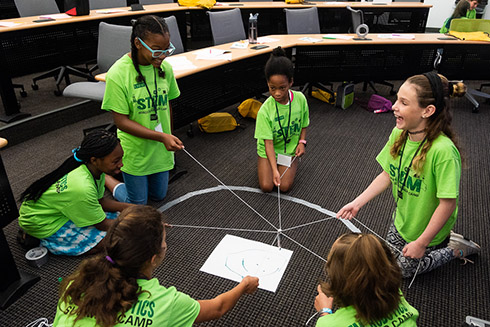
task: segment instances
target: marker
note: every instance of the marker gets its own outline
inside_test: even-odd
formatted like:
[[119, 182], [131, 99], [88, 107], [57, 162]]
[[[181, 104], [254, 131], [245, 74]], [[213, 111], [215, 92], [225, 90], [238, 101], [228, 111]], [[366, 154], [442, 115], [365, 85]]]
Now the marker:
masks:
[[328, 37], [324, 36], [321, 38], [326, 39], [337, 39], [334, 37]]

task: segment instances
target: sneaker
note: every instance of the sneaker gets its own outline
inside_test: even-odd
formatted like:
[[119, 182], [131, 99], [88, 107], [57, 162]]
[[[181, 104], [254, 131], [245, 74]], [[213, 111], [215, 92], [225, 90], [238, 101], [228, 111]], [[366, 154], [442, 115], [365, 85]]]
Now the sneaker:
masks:
[[481, 247], [476, 243], [464, 237], [463, 235], [455, 233], [451, 230], [450, 236], [450, 240], [447, 246], [453, 250], [462, 251], [459, 259], [463, 260], [465, 265], [468, 262], [473, 263], [473, 262], [466, 257], [474, 254], [478, 254], [481, 250]]

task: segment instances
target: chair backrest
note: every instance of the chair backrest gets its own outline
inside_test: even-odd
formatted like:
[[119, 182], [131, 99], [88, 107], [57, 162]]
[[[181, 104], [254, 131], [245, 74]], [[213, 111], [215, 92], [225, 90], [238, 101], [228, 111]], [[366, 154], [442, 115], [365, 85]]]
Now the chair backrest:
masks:
[[163, 3], [172, 3], [175, 1], [171, 0], [139, 0], [139, 3], [142, 5], [162, 4]]
[[480, 31], [490, 33], [490, 19], [452, 19], [449, 30], [453, 31], [462, 32], [473, 32]]
[[90, 11], [91, 10], [102, 9], [111, 8], [126, 7], [127, 5], [127, 1], [125, 0], [89, 0]]
[[349, 6], [345, 7], [351, 12], [352, 30], [352, 31], [350, 32], [355, 33], [358, 26], [362, 24], [364, 24], [364, 17], [363, 12], [362, 10], [354, 9], [353, 9]]
[[128, 26], [115, 25], [102, 22], [99, 25], [99, 31], [98, 48], [97, 59], [100, 73], [106, 73], [113, 64], [126, 53], [130, 52], [131, 45], [130, 42], [132, 27]]
[[320, 34], [320, 25], [318, 15], [318, 11], [316, 7], [312, 7], [305, 9], [284, 9], [286, 14], [286, 18], [287, 30], [288, 34]]
[[183, 53], [184, 52], [184, 48], [178, 25], [177, 20], [175, 16], [168, 16], [170, 17], [165, 17], [164, 19], [169, 29], [170, 37], [170, 39], [172, 43], [175, 47], [176, 49], [174, 53], [175, 54]]
[[208, 11], [207, 14], [209, 15], [210, 23], [214, 44], [217, 45], [235, 41], [244, 40], [246, 37], [245, 31], [242, 19], [240, 8], [236, 8], [231, 10], [215, 11]]
[[55, 0], [14, 0], [17, 9], [19, 13], [20, 17], [35, 16], [60, 13], [60, 12]]

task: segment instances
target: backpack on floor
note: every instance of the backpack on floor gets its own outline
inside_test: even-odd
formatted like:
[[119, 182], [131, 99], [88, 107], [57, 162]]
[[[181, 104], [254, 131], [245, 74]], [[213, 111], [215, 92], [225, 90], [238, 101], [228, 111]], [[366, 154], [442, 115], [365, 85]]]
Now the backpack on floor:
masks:
[[255, 99], [251, 98], [245, 100], [238, 106], [238, 110], [241, 116], [244, 117], [252, 118], [256, 121], [257, 114], [262, 104], [261, 102]]
[[224, 112], [216, 112], [218, 113], [213, 113], [198, 120], [198, 126], [202, 132], [211, 133], [216, 133], [234, 130], [239, 125], [231, 114]]
[[391, 101], [381, 96], [376, 94], [372, 94], [368, 102], [366, 110], [367, 110], [374, 113], [380, 113], [387, 112], [392, 110], [392, 105]]
[[354, 98], [354, 84], [346, 83], [344, 83], [337, 88], [336, 97], [336, 106], [345, 109], [349, 107], [353, 104]]

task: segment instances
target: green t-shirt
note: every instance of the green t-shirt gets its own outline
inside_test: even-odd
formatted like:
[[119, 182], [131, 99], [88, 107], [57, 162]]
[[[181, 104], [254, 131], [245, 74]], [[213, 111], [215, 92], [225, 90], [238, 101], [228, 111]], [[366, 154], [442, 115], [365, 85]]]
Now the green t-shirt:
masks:
[[[461, 158], [458, 150], [452, 141], [446, 136], [442, 134], [434, 140], [427, 154], [421, 175], [416, 175], [412, 167], [403, 190], [403, 198], [398, 200], [394, 222], [397, 229], [406, 242], [411, 242], [416, 240], [426, 228], [441, 198], [458, 199], [461, 173]], [[404, 172], [408, 167], [420, 143], [407, 140], [404, 153], [402, 157], [402, 173], [398, 182], [399, 163], [400, 157], [393, 158], [390, 154], [390, 148], [403, 131], [395, 127], [392, 132], [386, 145], [376, 158], [383, 169], [389, 174], [392, 184], [392, 190], [395, 201], [398, 197], [398, 192], [405, 177]], [[449, 234], [456, 221], [458, 210], [458, 205], [442, 229], [434, 238], [429, 246], [439, 245]]]
[[[131, 59], [128, 55], [124, 55], [109, 70], [106, 77], [106, 88], [102, 105], [103, 110], [111, 111], [128, 116], [132, 120], [149, 129], [154, 130], [159, 126], [164, 133], [171, 134], [171, 120], [169, 100], [177, 98], [180, 93], [171, 65], [164, 60], [161, 66], [165, 73], [165, 78], [159, 77], [156, 69], [151, 65], [139, 67], [149, 89], [147, 89], [144, 82], [139, 83], [135, 81], [138, 75]], [[118, 136], [124, 151], [122, 171], [135, 176], [143, 176], [170, 170], [174, 167], [174, 153], [167, 151], [163, 143], [134, 136], [118, 129]], [[151, 120], [151, 116], [154, 112], [153, 102], [149, 95], [148, 90], [153, 94], [155, 90], [155, 73], [159, 97], [154, 96], [157, 109], [158, 120]]]
[[[171, 287], [167, 288], [160, 285], [157, 279], [154, 278], [150, 280], [138, 279], [137, 282], [140, 287], [147, 292], [143, 292], [131, 309], [119, 316], [118, 323], [113, 327], [132, 327], [136, 326], [153, 327], [179, 327], [192, 326], [200, 311], [200, 306], [198, 302], [187, 295], [177, 291], [175, 287]], [[53, 323], [53, 327], [73, 327], [74, 316], [68, 314], [76, 307], [72, 304], [68, 305], [63, 302], [59, 302], [57, 308], [55, 319]], [[76, 327], [95, 327], [95, 319], [90, 317], [85, 317], [77, 322]]]
[[[264, 140], [273, 140], [276, 155], [278, 153], [284, 154], [284, 147], [285, 143], [284, 136], [288, 128], [289, 116], [289, 104], [285, 105], [278, 103], [271, 95], [262, 105], [257, 115], [255, 134], [257, 141], [257, 152], [260, 157], [267, 158], [265, 147]], [[307, 101], [305, 97], [301, 92], [295, 91], [290, 91], [291, 107], [291, 118], [289, 126], [288, 138], [289, 142], [286, 146], [286, 154], [291, 156], [294, 155], [300, 138], [301, 130], [309, 126], [309, 114]], [[279, 112], [279, 122], [277, 112]]]
[[18, 221], [21, 228], [25, 230], [28, 234], [40, 239], [49, 237], [59, 230], [66, 222], [70, 220], [78, 227], [85, 227], [97, 224], [104, 220], [106, 216], [99, 202], [104, 195], [105, 187], [105, 174], [102, 174], [99, 180], [95, 180], [85, 164], [83, 164], [78, 167], [61, 178], [46, 190], [36, 202], [31, 200], [23, 202], [20, 208]]
[[467, 10], [466, 17], [466, 18], [471, 19], [476, 19], [476, 9], [472, 9], [474, 10]]
[[408, 303], [402, 295], [399, 306], [395, 311], [384, 319], [372, 324], [366, 326], [356, 321], [355, 314], [356, 316], [356, 310], [351, 306], [338, 309], [335, 313], [323, 316], [317, 320], [316, 327], [333, 327], [331, 326], [340, 327], [393, 327], [391, 326], [410, 327], [417, 326], [416, 321], [419, 315], [418, 311]]

